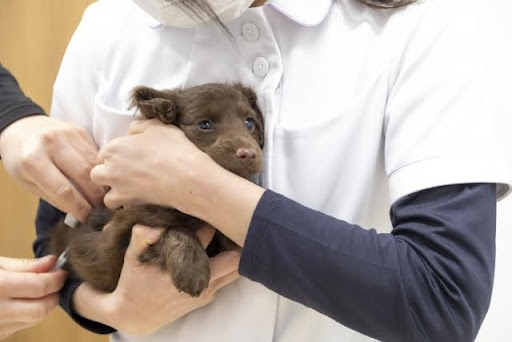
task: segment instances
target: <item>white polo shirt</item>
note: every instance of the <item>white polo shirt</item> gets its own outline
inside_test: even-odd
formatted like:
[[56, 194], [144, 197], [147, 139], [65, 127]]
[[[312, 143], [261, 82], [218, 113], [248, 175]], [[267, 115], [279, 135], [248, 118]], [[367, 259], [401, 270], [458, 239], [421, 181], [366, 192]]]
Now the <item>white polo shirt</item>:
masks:
[[[163, 26], [128, 0], [101, 0], [89, 7], [66, 52], [55, 86], [52, 116], [77, 123], [87, 128], [100, 146], [115, 137], [126, 134], [133, 113], [127, 110], [130, 90], [139, 84], [159, 88], [182, 88], [208, 82], [240, 81], [255, 88], [266, 122], [265, 169], [263, 173], [263, 185], [310, 207], [352, 223], [386, 232], [391, 230], [388, 214], [390, 205], [400, 197], [427, 188], [454, 183], [487, 182], [497, 183], [500, 197], [507, 192], [512, 174], [495, 139], [492, 114], [487, 111], [479, 47], [473, 39], [478, 21], [471, 0], [425, 0], [401, 9], [378, 11], [353, 0], [268, 0], [265, 6], [250, 9], [240, 17], [226, 23], [234, 38], [234, 44], [215, 25], [204, 25], [191, 30]], [[142, 338], [117, 333], [112, 335], [112, 341], [238, 341], [251, 342], [368, 341], [372, 340], [310, 309], [286, 299], [244, 278], [219, 291], [213, 303], [190, 314], [153, 335]]]

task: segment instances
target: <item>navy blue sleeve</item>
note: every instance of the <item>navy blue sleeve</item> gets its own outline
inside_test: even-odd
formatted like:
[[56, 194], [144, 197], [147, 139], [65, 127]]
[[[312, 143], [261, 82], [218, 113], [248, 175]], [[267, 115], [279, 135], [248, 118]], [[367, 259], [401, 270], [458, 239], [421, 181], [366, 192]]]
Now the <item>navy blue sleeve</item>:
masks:
[[[50, 231], [54, 225], [66, 215], [43, 200], [40, 200], [36, 218], [36, 239], [33, 245], [33, 249], [36, 257], [41, 257], [48, 254], [48, 244]], [[81, 280], [73, 277], [69, 277], [60, 293], [59, 304], [63, 309], [73, 320], [84, 328], [95, 333], [102, 334], [109, 334], [115, 332], [116, 330], [110, 327], [97, 322], [92, 321], [80, 316], [73, 310], [72, 303], [72, 296], [77, 287], [83, 282]]]
[[373, 229], [367, 230], [312, 210], [269, 190], [265, 192], [254, 213], [242, 254], [240, 274], [260, 283], [279, 294], [310, 307], [359, 332], [382, 341], [407, 341], [466, 342], [474, 340], [489, 306], [494, 274], [496, 214], [496, 189], [494, 184], [458, 184], [423, 190], [398, 200], [391, 208], [392, 234], [379, 234]]
[[44, 114], [43, 109], [26, 97], [21, 90], [17, 82], [10, 72], [1, 65], [0, 66], [0, 132], [9, 125], [15, 121], [24, 117], [39, 114]]

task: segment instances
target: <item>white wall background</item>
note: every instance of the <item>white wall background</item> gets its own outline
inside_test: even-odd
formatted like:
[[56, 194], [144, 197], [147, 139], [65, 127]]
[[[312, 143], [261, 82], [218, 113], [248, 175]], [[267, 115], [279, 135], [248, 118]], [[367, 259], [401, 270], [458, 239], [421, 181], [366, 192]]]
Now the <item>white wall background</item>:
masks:
[[[499, 127], [500, 137], [507, 147], [508, 157], [512, 160], [512, 0], [478, 0], [481, 13], [481, 28], [485, 57], [488, 62], [488, 71], [495, 96], [494, 98], [495, 108], [500, 115], [500, 123]], [[495, 282], [491, 306], [476, 341], [481, 342], [507, 342], [512, 341], [512, 202], [512, 194], [498, 204], [497, 251]]]

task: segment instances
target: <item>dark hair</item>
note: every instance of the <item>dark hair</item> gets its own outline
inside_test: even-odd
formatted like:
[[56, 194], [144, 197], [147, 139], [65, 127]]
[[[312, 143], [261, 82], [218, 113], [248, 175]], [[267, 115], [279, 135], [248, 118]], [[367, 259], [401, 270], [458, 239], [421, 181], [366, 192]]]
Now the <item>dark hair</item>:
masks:
[[215, 12], [208, 2], [205, 0], [165, 0], [170, 2], [175, 1], [182, 10], [191, 18], [198, 19], [203, 22], [211, 20], [221, 28], [227, 34], [229, 39], [234, 43], [234, 39], [232, 34]]
[[[191, 17], [204, 21], [213, 20], [218, 25], [233, 39], [232, 35], [225, 25], [220, 19], [206, 0], [166, 0], [175, 2]], [[404, 6], [416, 1], [417, 0], [357, 0], [369, 6], [376, 8], [395, 8]]]
[[415, 0], [358, 0], [361, 2], [369, 6], [379, 8], [395, 8], [407, 5], [411, 3], [417, 1]]
[[[216, 15], [211, 7], [206, 0], [175, 0], [190, 16], [204, 20], [211, 19], [218, 19]], [[394, 8], [404, 6], [416, 1], [417, 0], [357, 0], [369, 6], [380, 8]], [[166, 0], [169, 1], [174, 1], [172, 0]]]

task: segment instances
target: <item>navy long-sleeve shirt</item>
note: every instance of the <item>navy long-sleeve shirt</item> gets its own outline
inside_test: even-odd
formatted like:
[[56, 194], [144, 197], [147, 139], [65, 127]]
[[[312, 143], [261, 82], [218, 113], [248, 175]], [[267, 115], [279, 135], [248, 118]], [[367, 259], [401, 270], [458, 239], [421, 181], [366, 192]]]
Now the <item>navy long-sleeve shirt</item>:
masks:
[[[310, 209], [269, 190], [265, 192], [254, 213], [242, 254], [240, 273], [282, 295], [312, 308], [359, 332], [383, 341], [435, 341], [466, 342], [474, 339], [490, 304], [494, 270], [496, 213], [496, 189], [494, 184], [459, 184], [424, 190], [398, 200], [391, 208], [392, 234], [377, 234], [375, 230], [368, 230]], [[33, 246], [37, 256], [43, 255], [48, 233], [52, 226], [64, 214], [42, 201], [38, 210], [37, 227], [37, 239]], [[98, 333], [111, 333], [114, 329], [79, 317], [71, 308], [71, 296], [79, 284], [79, 280], [69, 280], [61, 294], [61, 305], [80, 325]]]
[[17, 82], [10, 72], [1, 65], [0, 66], [0, 133], [10, 124], [24, 117], [44, 113], [43, 109], [40, 107], [30, 99], [24, 95]]

